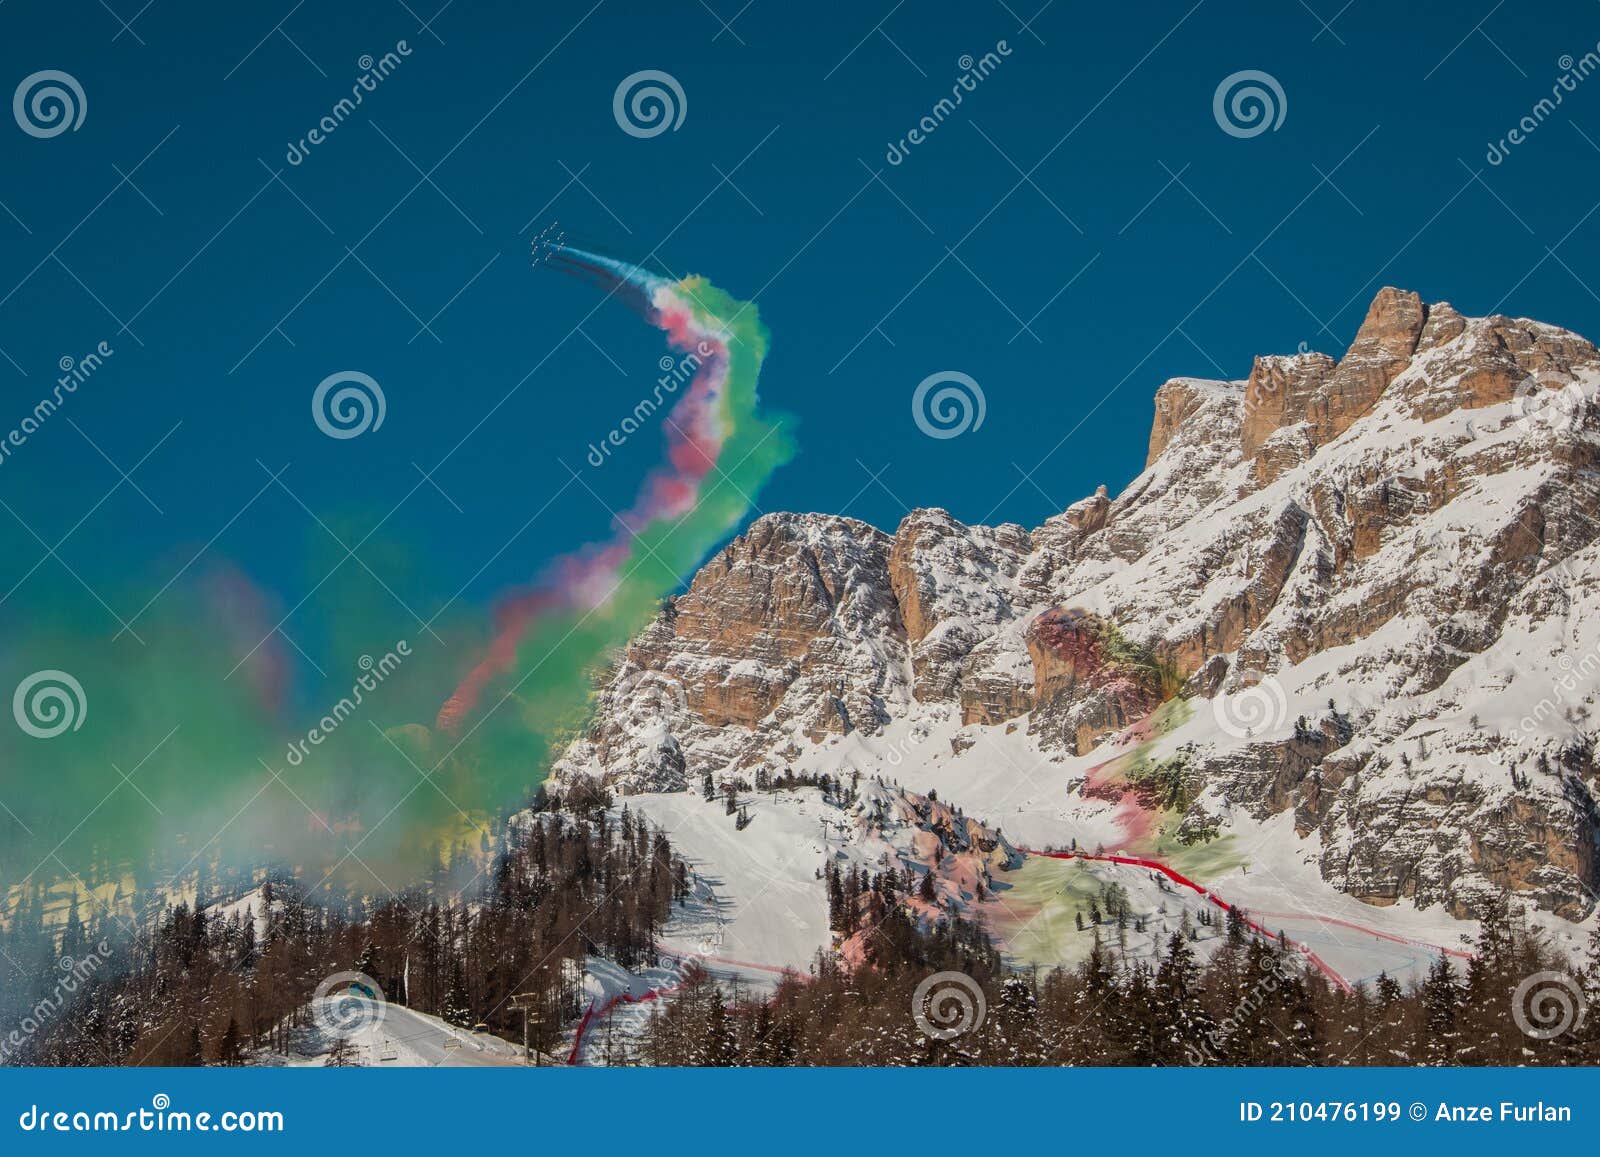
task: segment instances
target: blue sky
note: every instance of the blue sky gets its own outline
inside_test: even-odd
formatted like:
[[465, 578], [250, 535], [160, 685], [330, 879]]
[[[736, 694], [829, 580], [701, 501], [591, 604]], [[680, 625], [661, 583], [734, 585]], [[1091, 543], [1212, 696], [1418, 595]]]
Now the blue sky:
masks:
[[[1582, 82], [1497, 166], [1484, 157], [1600, 38], [1596, 5], [1376, 4], [1373, 0], [1080, 6], [1032, 1], [796, 6], [771, 0], [537, 5], [396, 0], [337, 6], [9, 2], [0, 8], [0, 75], [8, 89], [41, 69], [69, 72], [87, 98], [82, 126], [43, 140], [0, 124], [0, 428], [11, 428], [51, 389], [59, 363], [108, 342], [115, 354], [0, 469], [0, 628], [64, 599], [86, 629], [114, 635], [192, 558], [235, 563], [273, 595], [300, 646], [322, 655], [340, 599], [392, 600], [427, 618], [444, 606], [473, 607], [602, 531], [661, 450], [648, 430], [595, 470], [583, 458], [655, 381], [659, 336], [618, 307], [593, 314], [593, 291], [528, 265], [528, 236], [555, 219], [585, 246], [678, 274], [698, 273], [759, 306], [774, 339], [762, 386], [769, 406], [795, 415], [800, 453], [757, 499], [761, 508], [842, 511], [891, 529], [910, 505], [946, 505], [961, 519], [1037, 523], [1103, 482], [1116, 491], [1142, 467], [1154, 389], [1169, 375], [1245, 376], [1253, 353], [1344, 348], [1378, 286], [1395, 283], [1474, 314], [1499, 309], [1598, 335], [1600, 80]], [[380, 381], [388, 405], [383, 427], [348, 441], [323, 437], [310, 417], [311, 391], [330, 373], [353, 368]], [[944, 441], [920, 434], [909, 407], [917, 382], [946, 369], [971, 375], [987, 398], [983, 427]], [[687, 99], [681, 127], [643, 140], [620, 130], [612, 96], [622, 78], [648, 68], [672, 74]], [[1247, 68], [1272, 74], [1287, 101], [1280, 127], [1246, 139], [1223, 132], [1212, 113], [1218, 82]], [[337, 130], [292, 166], [285, 153], [400, 40], [410, 52]], [[884, 158], [980, 56], [1005, 40], [1010, 53], [902, 163]], [[371, 533], [359, 569], [319, 587], [340, 548]]]

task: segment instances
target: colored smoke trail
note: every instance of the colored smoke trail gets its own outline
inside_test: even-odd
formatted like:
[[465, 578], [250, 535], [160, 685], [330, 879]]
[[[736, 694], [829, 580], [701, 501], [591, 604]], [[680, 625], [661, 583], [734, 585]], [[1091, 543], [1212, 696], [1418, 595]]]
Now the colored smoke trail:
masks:
[[[453, 591], [461, 579], [445, 557], [390, 541], [366, 542], [362, 566], [345, 565], [321, 528], [310, 528], [303, 586], [318, 598], [296, 612], [295, 598], [262, 588], [218, 557], [172, 582], [183, 557], [160, 561], [107, 598], [115, 606], [153, 605], [136, 623], [143, 644], [101, 629], [103, 610], [68, 586], [30, 592], [30, 606], [1, 608], [0, 685], [12, 689], [36, 672], [60, 668], [79, 680], [87, 709], [83, 726], [45, 741], [12, 726], [0, 728], [0, 917], [47, 889], [59, 911], [70, 896], [95, 898], [85, 909], [126, 905], [145, 886], [168, 889], [181, 876], [274, 864], [296, 869], [320, 895], [382, 896], [426, 879], [464, 854], [460, 884], [482, 867], [496, 818], [525, 805], [563, 746], [587, 721], [594, 672], [658, 613], [659, 605], [749, 516], [752, 498], [793, 452], [782, 421], [758, 411], [757, 382], [768, 341], [755, 309], [696, 277], [675, 282], [565, 247], [549, 263], [599, 286], [661, 329], [681, 374], [658, 411], [635, 419], [640, 440], [659, 423], [665, 453], [609, 528], [593, 544], [543, 567], [534, 585], [501, 598], [485, 633], [482, 610], [459, 604], [424, 629], [375, 576], [407, 574], [418, 587]], [[518, 506], [502, 513], [512, 527], [529, 513]]]
[[533, 589], [505, 600], [497, 610], [495, 638], [440, 711], [435, 725], [442, 731], [455, 734], [481, 710], [498, 706], [482, 702], [485, 691], [501, 678], [519, 675], [500, 702], [534, 679], [550, 658], [549, 629], [564, 622], [572, 632], [597, 616], [604, 622], [606, 646], [620, 645], [649, 619], [641, 612], [675, 589], [689, 571], [748, 515], [751, 496], [793, 452], [777, 424], [758, 415], [756, 387], [768, 340], [753, 305], [737, 301], [699, 277], [672, 282], [637, 267], [559, 244], [537, 247], [536, 259], [595, 283], [644, 314], [693, 372], [686, 390], [661, 420], [667, 443], [666, 463], [647, 476], [630, 508], [616, 516], [610, 538], [556, 562]]

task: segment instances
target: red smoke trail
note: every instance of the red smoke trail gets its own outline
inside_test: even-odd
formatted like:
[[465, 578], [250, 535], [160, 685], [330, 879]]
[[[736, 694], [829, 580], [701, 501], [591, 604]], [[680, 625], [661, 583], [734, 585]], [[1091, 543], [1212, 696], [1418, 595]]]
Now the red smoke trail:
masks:
[[610, 597], [629, 558], [633, 539], [654, 523], [679, 518], [695, 508], [703, 481], [713, 470], [726, 438], [720, 402], [728, 364], [727, 341], [700, 320], [674, 284], [636, 267], [536, 240], [534, 259], [606, 289], [666, 333], [669, 347], [679, 351], [695, 370], [682, 396], [662, 418], [667, 442], [667, 464], [649, 473], [632, 505], [616, 517], [611, 538], [557, 561], [534, 588], [503, 601], [495, 611], [495, 635], [484, 656], [469, 672], [437, 714], [436, 727], [453, 733], [476, 707], [484, 690], [494, 679], [513, 670], [521, 642], [549, 615], [596, 608]]
[[484, 688], [497, 676], [512, 669], [520, 641], [547, 614], [570, 610], [612, 577], [627, 554], [627, 543], [616, 543], [588, 555], [577, 555], [558, 560], [548, 577], [535, 589], [505, 599], [495, 610], [495, 635], [483, 659], [472, 668], [437, 714], [436, 728], [452, 733], [474, 708]]
[[[1179, 885], [1189, 889], [1224, 911], [1231, 911], [1235, 907], [1213, 891], [1184, 876], [1160, 861], [1139, 857], [1105, 854], [1092, 854], [1074, 851], [1062, 852], [1039, 851], [1021, 848], [1025, 854], [1064, 860], [1083, 860], [1139, 867], [1158, 872]], [[1352, 991], [1352, 985], [1305, 944], [1297, 941], [1288, 942], [1346, 994]], [[1243, 923], [1266, 938], [1277, 938], [1266, 928], [1240, 910]]]

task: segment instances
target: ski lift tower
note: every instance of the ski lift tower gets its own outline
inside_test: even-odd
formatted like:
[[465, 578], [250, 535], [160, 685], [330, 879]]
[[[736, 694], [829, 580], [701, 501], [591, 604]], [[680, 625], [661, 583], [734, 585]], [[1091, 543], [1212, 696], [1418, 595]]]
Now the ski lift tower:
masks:
[[524, 1026], [523, 1039], [525, 1064], [531, 1063], [538, 1067], [540, 1062], [536, 1053], [530, 1047], [530, 1023], [538, 1023], [540, 1019], [539, 1007], [540, 995], [536, 993], [515, 994], [511, 999], [510, 1004], [511, 1009], [522, 1013]]

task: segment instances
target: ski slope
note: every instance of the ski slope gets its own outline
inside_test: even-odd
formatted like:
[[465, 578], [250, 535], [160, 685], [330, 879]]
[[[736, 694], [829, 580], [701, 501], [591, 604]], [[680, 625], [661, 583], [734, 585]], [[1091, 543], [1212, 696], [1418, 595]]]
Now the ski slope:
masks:
[[[365, 1067], [504, 1067], [524, 1065], [521, 1047], [487, 1033], [478, 1033], [452, 1026], [439, 1018], [390, 1003], [360, 1019], [377, 1021], [345, 1035], [356, 1051], [355, 1064]], [[333, 1041], [326, 1033], [315, 1030], [297, 1043], [296, 1052], [279, 1061], [292, 1067], [323, 1066]], [[542, 1057], [543, 1063], [553, 1063], [549, 1057]]]

